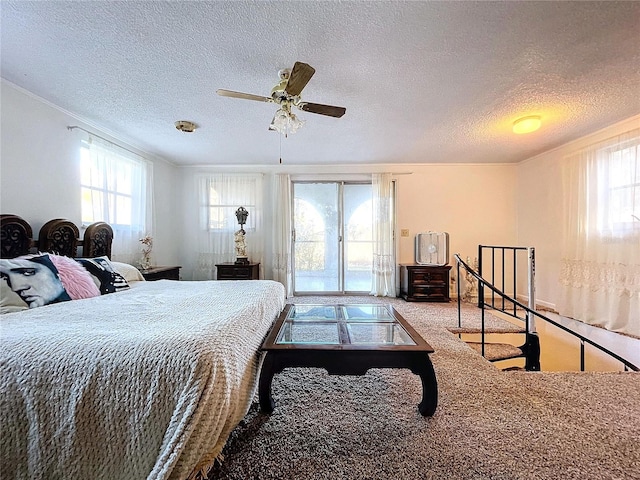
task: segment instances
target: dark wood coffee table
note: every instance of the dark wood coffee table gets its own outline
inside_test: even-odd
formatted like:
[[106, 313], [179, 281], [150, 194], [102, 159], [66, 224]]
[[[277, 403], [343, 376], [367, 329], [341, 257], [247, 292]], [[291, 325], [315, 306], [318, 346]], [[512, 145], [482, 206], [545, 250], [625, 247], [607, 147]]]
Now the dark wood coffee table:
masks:
[[423, 416], [433, 416], [437, 406], [437, 383], [435, 374], [429, 355], [435, 351], [405, 320], [392, 306], [379, 304], [345, 305], [312, 305], [288, 304], [283, 311], [267, 336], [261, 348], [266, 352], [259, 380], [259, 399], [261, 410], [266, 413], [271, 413], [275, 406], [271, 393], [272, 377], [286, 368], [297, 367], [310, 367], [325, 368], [330, 375], [364, 375], [370, 368], [407, 368], [422, 379], [422, 400], [417, 409]]

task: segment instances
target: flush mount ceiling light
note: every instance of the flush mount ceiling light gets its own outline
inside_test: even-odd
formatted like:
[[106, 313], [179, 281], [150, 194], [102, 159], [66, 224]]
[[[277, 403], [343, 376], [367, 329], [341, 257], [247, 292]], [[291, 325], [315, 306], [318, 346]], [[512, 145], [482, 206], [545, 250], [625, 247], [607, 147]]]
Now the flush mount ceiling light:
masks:
[[528, 116], [517, 119], [513, 124], [513, 132], [517, 134], [522, 134], [529, 133], [535, 131], [539, 129], [541, 125], [541, 117], [536, 115], [532, 116]]
[[194, 123], [189, 121], [186, 121], [182, 120], [184, 121], [179, 121], [175, 122], [175, 125], [176, 129], [186, 133], [192, 133], [197, 127], [198, 126]]

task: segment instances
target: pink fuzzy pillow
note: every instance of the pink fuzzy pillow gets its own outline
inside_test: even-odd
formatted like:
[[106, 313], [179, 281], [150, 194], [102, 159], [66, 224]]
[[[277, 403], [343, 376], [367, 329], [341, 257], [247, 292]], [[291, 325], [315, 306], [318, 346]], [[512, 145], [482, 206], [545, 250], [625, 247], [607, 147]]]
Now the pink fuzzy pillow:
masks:
[[72, 300], [95, 297], [100, 295], [100, 291], [94, 282], [92, 277], [84, 267], [73, 259], [63, 256], [49, 254], [50, 259], [58, 271], [61, 282]]

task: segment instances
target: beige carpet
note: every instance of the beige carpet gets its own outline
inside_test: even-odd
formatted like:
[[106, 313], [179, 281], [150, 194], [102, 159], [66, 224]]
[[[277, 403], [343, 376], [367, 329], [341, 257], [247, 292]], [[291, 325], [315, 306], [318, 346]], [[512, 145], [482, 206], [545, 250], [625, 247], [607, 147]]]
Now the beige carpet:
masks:
[[[602, 479], [639, 479], [640, 472], [640, 373], [582, 373], [502, 372], [485, 360], [448, 330], [457, 326], [456, 304], [419, 304], [359, 297], [300, 297], [293, 300], [297, 303], [367, 303], [379, 301], [393, 304], [414, 327], [435, 349], [432, 359], [439, 384], [439, 405], [433, 418], [423, 418], [417, 411], [421, 390], [419, 378], [406, 370], [376, 369], [363, 376], [330, 376], [320, 369], [290, 369], [274, 377], [272, 392], [277, 407], [271, 416], [260, 414], [255, 402], [242, 424], [235, 429], [224, 450], [225, 460], [210, 473], [209, 479]], [[465, 316], [468, 328], [475, 328], [472, 306]], [[491, 319], [492, 329], [509, 328], [501, 319]]]

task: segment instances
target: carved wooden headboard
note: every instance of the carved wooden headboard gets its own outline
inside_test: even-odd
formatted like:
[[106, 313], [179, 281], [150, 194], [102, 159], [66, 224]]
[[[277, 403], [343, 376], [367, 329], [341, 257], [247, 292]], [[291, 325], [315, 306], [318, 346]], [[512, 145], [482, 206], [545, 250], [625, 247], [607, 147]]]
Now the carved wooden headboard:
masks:
[[104, 256], [111, 258], [111, 249], [113, 237], [113, 230], [107, 223], [101, 222], [94, 223], [86, 228], [83, 239], [79, 239], [79, 230], [76, 225], [66, 219], [55, 219], [45, 223], [41, 229], [37, 241], [33, 237], [33, 231], [28, 222], [16, 215], [2, 214], [0, 218], [0, 258], [13, 258], [38, 251], [52, 253], [72, 257], [78, 256], [78, 247], [82, 247], [82, 257], [89, 258]]

